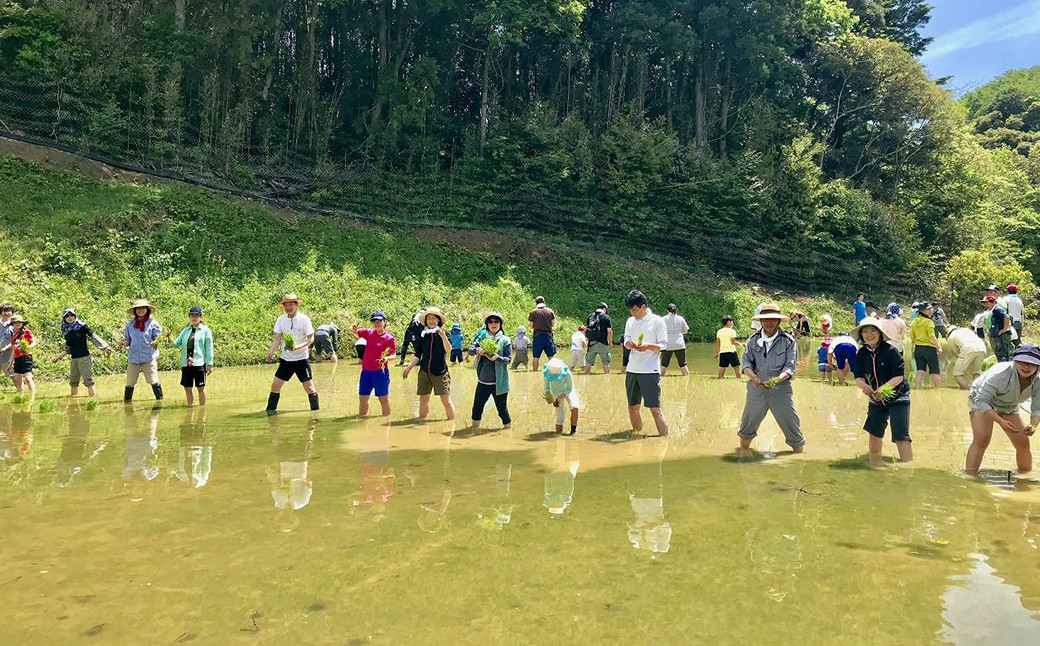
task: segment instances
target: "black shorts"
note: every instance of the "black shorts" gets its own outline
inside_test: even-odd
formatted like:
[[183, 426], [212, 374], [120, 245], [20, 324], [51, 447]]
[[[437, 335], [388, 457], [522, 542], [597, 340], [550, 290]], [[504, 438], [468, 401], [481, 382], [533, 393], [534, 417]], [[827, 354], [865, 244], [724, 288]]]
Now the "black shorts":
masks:
[[936, 375], [940, 374], [938, 350], [933, 346], [925, 346], [917, 345], [914, 350], [914, 359], [916, 363], [916, 370], [921, 371], [927, 370], [929, 374]]
[[33, 372], [33, 359], [32, 355], [23, 355], [14, 359], [13, 370], [15, 374], [25, 374]]
[[719, 354], [718, 361], [718, 366], [721, 368], [736, 367], [740, 367], [740, 361], [736, 352], [724, 352]]
[[206, 386], [206, 375], [204, 367], [196, 366], [182, 367], [180, 385], [185, 388], [190, 388], [194, 387], [201, 388]]
[[335, 353], [336, 349], [329, 335], [321, 335], [315, 334], [313, 345], [313, 349], [316, 355], [326, 354], [329, 355]]
[[883, 438], [886, 426], [891, 425], [891, 436], [893, 442], [904, 441], [910, 441], [909, 430], [910, 412], [909, 402], [887, 405], [869, 404], [867, 417], [863, 429], [874, 437]]
[[312, 380], [312, 375], [310, 363], [308, 359], [293, 361], [288, 361], [281, 359], [275, 374], [275, 378], [284, 381], [289, 381], [295, 375], [302, 384]]
[[23, 355], [20, 357], [15, 357], [15, 374], [24, 374], [28, 372], [32, 372], [32, 355]]
[[661, 352], [660, 358], [661, 366], [668, 367], [670, 364], [673, 353], [676, 356], [679, 367], [686, 367], [687, 363], [686, 358], [686, 348], [675, 350], [665, 350]]

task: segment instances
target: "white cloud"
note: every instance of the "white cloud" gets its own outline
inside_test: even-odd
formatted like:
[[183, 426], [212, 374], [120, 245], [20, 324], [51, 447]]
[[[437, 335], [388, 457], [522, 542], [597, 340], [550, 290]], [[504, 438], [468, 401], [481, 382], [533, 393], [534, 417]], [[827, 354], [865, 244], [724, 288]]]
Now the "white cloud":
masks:
[[938, 59], [958, 51], [984, 45], [992, 44], [1036, 34], [1040, 34], [1040, 0], [1029, 0], [1023, 3], [991, 16], [974, 22], [936, 37], [921, 58], [925, 62]]

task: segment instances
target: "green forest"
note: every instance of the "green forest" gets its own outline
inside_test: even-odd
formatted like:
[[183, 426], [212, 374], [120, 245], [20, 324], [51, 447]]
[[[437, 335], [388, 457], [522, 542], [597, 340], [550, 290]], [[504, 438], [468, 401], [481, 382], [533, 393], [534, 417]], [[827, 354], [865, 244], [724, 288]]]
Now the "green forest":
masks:
[[917, 59], [929, 42], [920, 34], [932, 9], [921, 0], [304, 0], [20, 0], [0, 8], [0, 128], [115, 160], [320, 210], [381, 222], [514, 231], [798, 292], [849, 298], [862, 289], [878, 300], [940, 297], [961, 317], [972, 312], [980, 281], [1015, 279], [1032, 305], [1040, 244], [1040, 67], [1009, 74], [957, 101], [941, 83], [929, 78]]

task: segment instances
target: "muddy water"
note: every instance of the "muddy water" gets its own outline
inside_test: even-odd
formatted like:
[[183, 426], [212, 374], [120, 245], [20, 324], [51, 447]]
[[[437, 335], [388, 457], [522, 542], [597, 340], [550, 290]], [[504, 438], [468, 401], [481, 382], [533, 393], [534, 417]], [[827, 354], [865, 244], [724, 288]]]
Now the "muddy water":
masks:
[[[145, 397], [125, 408], [120, 379], [101, 380], [97, 407], [64, 398], [65, 386], [46, 384], [33, 406], [0, 399], [0, 642], [5, 643], [474, 643], [795, 643], [862, 644], [1039, 642], [1040, 485], [1015, 477], [1013, 452], [1004, 438], [994, 437], [980, 481], [959, 475], [969, 437], [964, 393], [950, 389], [915, 393], [911, 413], [916, 464], [865, 469], [864, 399], [855, 388], [819, 385], [808, 370], [794, 385], [808, 447], [805, 456], [786, 455], [781, 431], [767, 418], [750, 460], [733, 455], [745, 386], [714, 379], [709, 347], [691, 348], [691, 378], [674, 371], [664, 379], [664, 409], [674, 431], [669, 439], [628, 435], [622, 376], [594, 374], [577, 378], [583, 404], [578, 437], [558, 438], [536, 374], [515, 374], [510, 402], [514, 428], [503, 432], [491, 406], [478, 432], [467, 429], [474, 381], [470, 367], [453, 371], [453, 394], [462, 422], [448, 423], [435, 399], [430, 423], [418, 423], [413, 382], [393, 372], [391, 421], [355, 420], [357, 365], [315, 366], [323, 410], [313, 415], [296, 383], [285, 389], [279, 416], [261, 415], [272, 368], [217, 369], [212, 378], [207, 410], [185, 408], [175, 374], [163, 374], [168, 399], [157, 409]], [[51, 399], [55, 410], [40, 413], [40, 401]]]

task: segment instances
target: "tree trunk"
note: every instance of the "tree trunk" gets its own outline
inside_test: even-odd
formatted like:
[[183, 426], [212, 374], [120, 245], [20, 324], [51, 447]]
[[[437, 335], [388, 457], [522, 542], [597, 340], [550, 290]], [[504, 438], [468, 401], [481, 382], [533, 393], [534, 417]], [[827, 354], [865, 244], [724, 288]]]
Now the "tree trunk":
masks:
[[479, 154], [483, 156], [488, 131], [489, 113], [490, 64], [494, 46], [491, 40], [489, 39], [487, 50], [485, 51], [482, 72], [481, 106], [480, 111], [479, 134]]
[[672, 88], [672, 66], [671, 61], [666, 59], [665, 64], [665, 105], [667, 129], [674, 132], [673, 123]]
[[186, 25], [186, 8], [187, 0], [175, 0], [175, 30], [179, 33], [184, 32]]
[[731, 74], [732, 67], [732, 63], [731, 59], [727, 59], [725, 76], [721, 93], [720, 120], [720, 132], [718, 149], [720, 159], [725, 160], [727, 152], [726, 148], [729, 126], [729, 117], [734, 90], [734, 86]]
[[695, 135], [696, 147], [702, 152], [707, 149], [706, 102], [704, 84], [705, 66], [706, 62], [702, 51], [702, 56], [697, 64], [695, 87]]

